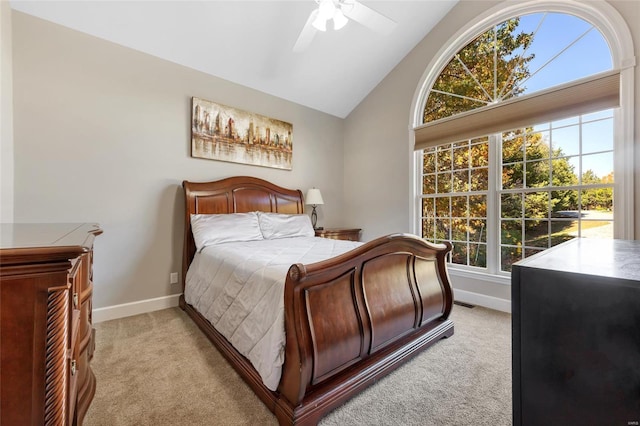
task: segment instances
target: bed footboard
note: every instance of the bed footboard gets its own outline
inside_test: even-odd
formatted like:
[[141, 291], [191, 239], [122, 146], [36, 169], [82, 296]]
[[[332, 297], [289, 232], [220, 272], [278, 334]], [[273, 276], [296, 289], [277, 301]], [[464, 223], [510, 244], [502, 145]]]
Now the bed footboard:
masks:
[[445, 256], [452, 249], [450, 244], [430, 244], [415, 236], [400, 234], [379, 238], [341, 256], [310, 265], [295, 264], [289, 270], [285, 285], [285, 313], [286, 351], [275, 414], [281, 424], [316, 424], [323, 414], [341, 404], [352, 395], [400, 365], [403, 361], [442, 338], [453, 335], [453, 323], [448, 319], [453, 303], [452, 291], [445, 265]]

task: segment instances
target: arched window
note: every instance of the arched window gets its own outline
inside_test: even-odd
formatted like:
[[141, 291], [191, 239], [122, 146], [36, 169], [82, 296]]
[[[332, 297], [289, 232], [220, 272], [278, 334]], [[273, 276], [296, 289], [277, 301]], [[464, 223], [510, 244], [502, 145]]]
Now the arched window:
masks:
[[450, 240], [454, 247], [449, 261], [457, 267], [495, 274], [507, 274], [514, 262], [575, 237], [633, 238], [632, 164], [623, 155], [633, 144], [627, 121], [632, 121], [629, 103], [621, 97], [621, 87], [630, 76], [623, 76], [628, 51], [633, 52], [628, 35], [612, 21], [620, 17], [611, 8], [604, 13], [575, 3], [537, 2], [513, 5], [481, 20], [442, 53], [425, 76], [415, 106], [414, 134], [416, 154], [416, 228], [424, 238], [434, 241]]

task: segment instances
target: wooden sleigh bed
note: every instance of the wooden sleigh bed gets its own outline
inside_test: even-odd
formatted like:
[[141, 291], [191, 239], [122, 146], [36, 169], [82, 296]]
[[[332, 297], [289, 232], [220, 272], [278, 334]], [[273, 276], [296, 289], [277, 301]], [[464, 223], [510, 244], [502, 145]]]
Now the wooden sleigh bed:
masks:
[[[249, 361], [243, 356], [198, 312], [181, 297], [180, 305], [203, 331], [283, 425], [299, 424], [314, 425], [324, 415], [416, 354], [444, 337], [453, 336], [453, 323], [448, 319], [453, 303], [452, 291], [446, 270], [445, 257], [451, 248], [449, 244], [433, 245], [411, 235], [397, 234], [376, 239], [340, 256], [309, 265], [295, 264], [289, 268], [284, 287], [286, 345], [282, 374], [277, 391], [269, 391]], [[186, 205], [183, 265], [183, 287], [188, 268], [196, 251], [190, 220], [190, 214], [221, 214], [259, 211], [292, 214], [303, 214], [303, 197], [301, 191], [286, 189], [260, 179], [249, 177], [233, 177], [214, 182], [200, 183], [183, 181]]]

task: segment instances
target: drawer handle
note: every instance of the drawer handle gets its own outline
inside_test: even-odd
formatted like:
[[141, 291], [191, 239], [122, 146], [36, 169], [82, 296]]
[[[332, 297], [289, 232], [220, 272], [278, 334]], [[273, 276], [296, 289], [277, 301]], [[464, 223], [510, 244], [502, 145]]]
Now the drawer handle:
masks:
[[77, 308], [78, 306], [78, 294], [79, 293], [75, 292], [73, 294], [73, 300], [74, 308]]
[[75, 376], [77, 369], [77, 364], [75, 359], [73, 359], [72, 358], [70, 367], [71, 369], [71, 375], [74, 376]]

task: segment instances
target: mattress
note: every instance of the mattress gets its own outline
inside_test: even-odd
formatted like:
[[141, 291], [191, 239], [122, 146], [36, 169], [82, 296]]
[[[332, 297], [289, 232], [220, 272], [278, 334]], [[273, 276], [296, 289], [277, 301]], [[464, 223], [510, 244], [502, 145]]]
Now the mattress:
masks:
[[248, 359], [260, 375], [266, 387], [275, 392], [280, 380], [285, 348], [284, 311], [284, 285], [287, 272], [290, 266], [295, 263], [310, 264], [331, 258], [355, 248], [363, 243], [312, 237], [296, 237], [244, 242], [233, 242], [211, 245], [196, 254], [187, 272], [185, 291], [185, 300], [199, 312], [244, 356]]

